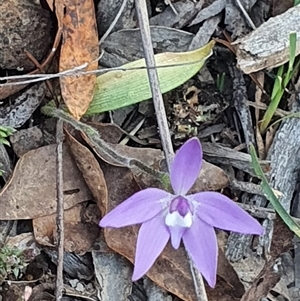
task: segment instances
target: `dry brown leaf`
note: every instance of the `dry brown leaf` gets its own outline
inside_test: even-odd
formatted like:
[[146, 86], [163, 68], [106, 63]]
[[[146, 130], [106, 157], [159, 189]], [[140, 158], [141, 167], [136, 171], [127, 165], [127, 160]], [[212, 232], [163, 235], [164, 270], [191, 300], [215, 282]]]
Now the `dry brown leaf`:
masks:
[[[98, 224], [100, 217], [100, 213], [96, 204], [92, 204], [88, 205], [84, 204], [79, 204], [74, 207], [64, 212], [64, 248], [66, 252], [74, 252], [77, 254], [84, 254], [90, 249], [99, 235], [100, 230]], [[56, 216], [55, 214], [44, 217], [33, 219], [34, 237], [39, 244], [54, 247], [57, 236]]]
[[270, 253], [271, 257], [274, 261], [279, 257], [285, 252], [288, 252], [294, 248], [294, 246], [293, 242], [294, 236], [293, 232], [289, 229], [283, 221], [284, 220], [280, 219], [278, 215], [274, 221], [274, 228], [271, 247]]
[[271, 289], [273, 288], [280, 279], [280, 275], [274, 270], [274, 262], [269, 262], [271, 263], [268, 263], [257, 277], [250, 288], [243, 296], [240, 301], [246, 301], [261, 300], [261, 298], [266, 297]]
[[117, 144], [121, 138], [124, 134], [120, 127], [116, 124], [100, 123], [92, 122], [87, 123], [94, 128], [100, 133], [101, 133], [101, 138], [107, 142]]
[[[228, 178], [222, 169], [210, 163], [203, 161], [202, 169], [198, 178], [192, 188], [190, 193], [193, 193], [205, 190], [219, 190], [228, 186]], [[117, 152], [124, 156], [137, 159], [157, 170], [163, 170], [163, 166], [164, 156], [163, 152], [157, 149], [147, 148], [138, 148], [126, 146], [127, 145], [114, 144], [113, 147]], [[148, 174], [144, 173], [142, 174], [139, 169], [132, 168], [132, 170], [137, 179], [138, 184], [143, 188], [150, 187], [154, 185], [158, 185], [157, 181], [154, 181], [153, 177]]]
[[[10, 180], [0, 192], [0, 220], [7, 220], [30, 219], [56, 213], [56, 145], [48, 145], [35, 150], [30, 151], [20, 158], [16, 165], [12, 178]], [[64, 197], [64, 205], [65, 209], [73, 208], [76, 204], [92, 199], [92, 196], [66, 145], [64, 145], [63, 150]]]
[[[218, 276], [222, 277], [225, 282], [231, 287], [233, 288], [233, 293], [235, 297], [242, 297], [245, 292], [245, 289], [238, 275], [226, 257], [223, 251], [219, 248], [218, 261], [218, 267], [217, 272]], [[219, 241], [219, 236], [218, 238], [218, 243]]]
[[293, 7], [294, 3], [294, 0], [284, 0], [286, 1], [278, 0], [272, 0], [271, 3], [272, 11], [272, 15], [273, 17], [283, 13], [289, 9], [289, 8]]
[[[59, 0], [55, 0], [57, 1], [54, 0], [46, 0], [47, 3], [51, 11], [55, 10], [54, 9], [54, 1], [56, 2], [59, 2]], [[61, 0], [60, 2], [62, 2]]]
[[73, 137], [72, 137], [70, 133], [66, 131], [66, 137], [72, 153], [76, 163], [84, 178], [98, 205], [101, 212], [104, 213], [106, 208], [101, 208], [102, 204], [107, 202], [107, 189], [105, 179], [102, 171], [98, 162], [94, 156], [88, 148], [84, 146], [80, 143]]
[[[64, 0], [66, 14], [63, 19], [63, 41], [61, 49], [61, 53], [59, 67], [60, 71], [69, 70], [87, 63], [88, 65], [83, 71], [97, 70], [98, 64], [97, 59], [99, 55], [98, 38], [96, 23], [94, 4], [93, 0], [78, 1], [74, 0]], [[90, 75], [72, 76], [60, 77], [61, 90], [64, 101], [70, 112], [76, 119], [80, 119], [81, 117], [86, 111], [93, 97], [96, 80], [96, 74], [88, 74]]]

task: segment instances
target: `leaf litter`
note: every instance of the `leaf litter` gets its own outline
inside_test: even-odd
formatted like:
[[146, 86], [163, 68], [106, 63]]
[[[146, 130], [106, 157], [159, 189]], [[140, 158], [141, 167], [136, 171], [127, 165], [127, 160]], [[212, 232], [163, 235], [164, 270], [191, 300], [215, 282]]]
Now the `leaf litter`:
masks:
[[[130, 280], [132, 266], [124, 257], [133, 263], [138, 226], [121, 229], [104, 229], [104, 237], [97, 224], [101, 216], [140, 189], [161, 185], [157, 179], [133, 166], [123, 166], [107, 155], [96, 142], [103, 138], [111, 149], [123, 158], [137, 160], [163, 173], [167, 170], [157, 133], [155, 119], [150, 105], [146, 111], [133, 106], [132, 111], [116, 110], [122, 116], [120, 126], [96, 123], [89, 123], [100, 132], [96, 138], [73, 121], [69, 123], [63, 158], [65, 216], [64, 220], [65, 244], [65, 272], [73, 277], [74, 283], [65, 279], [66, 294], [83, 300], [90, 296], [97, 301], [97, 290], [101, 291], [102, 300], [124, 300], [128, 297], [137, 299], [139, 288], [143, 289], [139, 300], [197, 300], [187, 259], [183, 247], [176, 251], [168, 245], [147, 275], [151, 280], [146, 278], [133, 286]], [[29, 90], [21, 92], [21, 99], [14, 95], [0, 107], [4, 124], [10, 124], [24, 132], [10, 141], [16, 146], [13, 151], [19, 158], [17, 163], [11, 149], [3, 149], [0, 159], [5, 165], [6, 174], [2, 179], [6, 182], [0, 193], [0, 219], [7, 224], [1, 237], [12, 237], [16, 232], [8, 223], [15, 220], [24, 230], [18, 230], [14, 245], [23, 250], [22, 233], [30, 233], [28, 240], [38, 242], [41, 247], [53, 260], [57, 255], [53, 249], [57, 241], [56, 208], [56, 144], [47, 145], [49, 138], [43, 129], [44, 117], [36, 110], [45, 97], [47, 101], [54, 96], [44, 89], [43, 96], [31, 97], [32, 91], [41, 87], [33, 85]], [[211, 80], [225, 72], [223, 97], [231, 106], [226, 106], [219, 112], [206, 108], [212, 105], [201, 101], [208, 85], [200, 84], [200, 72], [196, 74], [185, 88], [179, 87], [176, 93], [172, 91], [164, 95], [168, 117], [172, 130], [174, 146], [178, 147], [191, 135], [200, 135], [207, 146], [204, 166], [193, 191], [210, 190], [220, 190], [234, 200], [252, 204], [261, 213], [267, 203], [261, 196], [252, 196], [230, 185], [233, 177], [247, 186], [254, 174], [243, 144], [243, 137], [249, 137], [241, 114], [242, 131], [238, 124], [232, 104], [232, 94], [240, 98], [240, 93], [233, 94], [231, 85], [237, 73], [229, 73], [228, 69], [234, 58], [226, 49], [216, 45], [214, 54], [207, 64]], [[285, 225], [279, 220], [262, 219], [260, 214], [258, 218], [266, 228], [266, 235], [259, 239], [218, 231], [219, 256], [218, 267], [218, 281], [215, 289], [207, 289], [208, 300], [257, 300], [264, 297], [270, 300], [279, 300], [280, 295], [289, 300], [296, 300], [299, 280], [297, 243]], [[201, 1], [197, 3], [182, 0], [172, 3], [178, 14], [163, 3], [157, 4], [147, 0], [154, 44], [157, 53], [187, 51], [194, 41], [196, 48], [206, 43], [194, 39], [203, 33], [224, 39], [220, 29], [230, 31], [231, 37], [247, 42], [249, 32], [256, 36], [260, 31], [249, 27], [246, 15], [231, 1]], [[49, 1], [49, 12], [55, 10], [58, 20], [58, 32], [62, 31], [64, 38], [63, 46], [59, 56], [60, 72], [88, 63], [91, 71], [96, 69], [99, 55], [98, 32], [102, 36], [114, 18], [120, 7], [108, 0], [99, 2], [96, 16], [93, 1], [86, 1], [86, 7], [73, 5], [72, 1]], [[293, 160], [279, 159], [288, 154], [296, 154], [297, 118], [283, 121], [283, 126], [275, 131], [274, 141], [268, 151], [267, 160], [261, 162], [265, 171], [269, 173], [271, 186], [283, 192], [282, 202], [288, 211], [291, 207], [294, 216], [298, 216], [297, 169]], [[120, 66], [144, 56], [133, 4], [129, 2], [112, 34], [100, 45], [104, 52], [99, 62], [103, 66]], [[63, 100], [75, 119], [79, 119], [88, 108], [93, 96], [96, 75], [82, 76], [60, 78]], [[271, 8], [266, 1], [243, 1], [244, 8], [257, 27], [266, 22], [265, 13]], [[91, 253], [96, 274], [95, 280], [85, 274], [83, 278], [73, 273], [67, 258], [73, 261], [73, 267], [83, 271], [83, 259]], [[3, 300], [13, 300], [24, 293], [26, 287], [19, 287], [14, 284], [3, 295]], [[251, 99], [254, 86], [245, 76], [246, 82], [239, 81], [245, 92], [243, 97]], [[22, 145], [21, 141], [35, 136], [29, 132], [33, 124], [40, 129], [36, 143]], [[43, 293], [46, 287], [39, 284], [31, 291], [26, 291], [33, 299]], [[113, 121], [114, 114], [104, 114], [87, 119], [89, 121]], [[142, 117], [145, 122], [135, 138], [128, 134]], [[181, 108], [180, 114], [186, 118], [174, 120], [174, 104]], [[12, 276], [8, 279], [23, 280], [27, 273], [25, 268], [23, 275]], [[250, 113], [244, 100], [238, 110]], [[129, 138], [128, 146], [117, 143], [125, 136]], [[154, 129], [152, 136], [139, 134], [148, 129]], [[272, 1], [272, 13], [279, 6], [278, 1]], [[277, 15], [288, 25], [282, 10]], [[298, 112], [297, 102], [291, 102], [293, 111]], [[279, 57], [266, 55], [267, 60], [273, 61]], [[54, 282], [50, 281], [48, 287], [53, 294]], [[203, 114], [201, 122], [191, 117]], [[119, 287], [118, 293], [112, 295], [112, 287]], [[5, 90], [2, 95], [13, 93], [15, 85], [11, 90]], [[214, 92], [210, 91], [209, 99], [216, 99]], [[71, 257], [70, 251], [84, 256]], [[138, 86], [133, 75], [130, 84]], [[9, 179], [10, 166], [14, 166], [14, 171]], [[299, 95], [299, 87], [295, 85], [295, 95]], [[287, 265], [296, 267], [292, 274]], [[39, 276], [46, 277], [47, 271], [43, 270]], [[261, 101], [266, 101], [265, 94], [261, 94]], [[111, 100], [115, 95], [110, 87]], [[184, 134], [177, 132], [179, 128], [184, 129]], [[282, 105], [282, 109], [288, 110], [288, 101], [287, 106]], [[97, 15], [98, 33], [95, 29]], [[143, 99], [151, 98], [147, 93]], [[110, 17], [105, 19], [107, 11]], [[57, 264], [57, 259], [51, 262]]]

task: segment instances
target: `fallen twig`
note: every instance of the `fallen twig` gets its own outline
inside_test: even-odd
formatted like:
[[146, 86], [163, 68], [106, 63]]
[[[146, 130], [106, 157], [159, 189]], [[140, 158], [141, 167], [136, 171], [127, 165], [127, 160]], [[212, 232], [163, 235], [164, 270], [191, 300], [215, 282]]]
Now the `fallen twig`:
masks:
[[[157, 121], [160, 133], [161, 138], [162, 146], [165, 156], [169, 170], [170, 170], [171, 164], [174, 154], [167, 120], [166, 113], [162, 96], [160, 89], [158, 78], [157, 70], [155, 68], [155, 61], [153, 48], [151, 38], [150, 27], [148, 17], [146, 1], [142, 0], [136, 0], [136, 9], [140, 28], [146, 63], [150, 85], [151, 90], [156, 114]], [[149, 67], [154, 67], [153, 69], [149, 69]]]
[[62, 155], [63, 149], [62, 151], [64, 137], [63, 130], [63, 121], [58, 118], [57, 125], [56, 133], [57, 151], [57, 173], [56, 177], [57, 185], [57, 245], [58, 249], [57, 270], [56, 286], [55, 293], [56, 301], [62, 300], [63, 292], [64, 288], [63, 279], [63, 269], [64, 247], [64, 214], [63, 191], [63, 160]]

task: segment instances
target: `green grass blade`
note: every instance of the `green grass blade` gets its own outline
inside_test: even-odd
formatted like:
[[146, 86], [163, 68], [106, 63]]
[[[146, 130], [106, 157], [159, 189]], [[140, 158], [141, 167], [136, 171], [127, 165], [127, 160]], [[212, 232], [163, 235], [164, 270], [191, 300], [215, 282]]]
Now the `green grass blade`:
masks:
[[271, 99], [273, 99], [275, 98], [277, 93], [279, 93], [280, 90], [282, 90], [282, 76], [284, 68], [284, 65], [283, 65], [278, 68], [276, 77], [273, 88], [272, 92]]
[[296, 56], [297, 40], [297, 36], [296, 32], [291, 32], [289, 38], [290, 45], [289, 52], [289, 63], [288, 72], [292, 72]]
[[297, 36], [295, 32], [291, 32], [289, 37], [290, 45], [290, 51], [288, 69], [286, 73], [287, 74], [283, 74], [284, 69], [284, 65], [280, 66], [278, 69], [272, 92], [271, 99], [270, 103], [266, 111], [260, 124], [260, 131], [265, 132], [278, 106], [286, 88], [296, 70], [298, 70], [299, 65], [299, 61], [295, 64], [296, 55], [297, 41]]
[[255, 173], [261, 180], [261, 186], [266, 198], [269, 200], [272, 205], [274, 209], [291, 231], [295, 233], [299, 238], [300, 236], [300, 227], [293, 219], [290, 215], [284, 208], [275, 195], [266, 178], [259, 163], [254, 146], [250, 144], [250, 153], [252, 160], [252, 165], [254, 169]]
[[278, 123], [284, 120], [291, 118], [300, 118], [300, 112], [294, 112], [296, 113], [292, 113], [280, 118], [281, 119], [279, 119], [275, 121], [270, 125], [269, 126], [268, 128], [270, 128], [274, 126]]
[[261, 132], [265, 132], [277, 108], [282, 97], [284, 93], [284, 89], [279, 89], [277, 93], [273, 99], [271, 101], [260, 124], [260, 130]]

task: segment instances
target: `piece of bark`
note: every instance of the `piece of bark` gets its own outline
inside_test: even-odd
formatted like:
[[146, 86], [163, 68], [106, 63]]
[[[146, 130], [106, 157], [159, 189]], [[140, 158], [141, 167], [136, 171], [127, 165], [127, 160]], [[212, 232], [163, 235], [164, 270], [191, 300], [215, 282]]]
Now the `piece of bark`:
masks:
[[242, 73], [234, 66], [236, 65], [228, 65], [230, 74], [233, 80], [233, 97], [232, 95], [234, 105], [236, 112], [239, 117], [240, 121], [243, 131], [243, 133], [248, 150], [250, 145], [251, 144], [255, 145], [255, 139], [252, 121], [252, 117], [250, 111], [248, 104], [247, 106], [248, 100], [247, 91], [244, 78]]
[[273, 68], [283, 64], [289, 60], [289, 36], [291, 32], [297, 32], [297, 44], [296, 55], [300, 54], [300, 24], [299, 20], [300, 12], [300, 6], [298, 5], [290, 9], [284, 13], [270, 19], [255, 30], [243, 38], [236, 41], [232, 44], [237, 46], [237, 52], [236, 52], [238, 63], [238, 67], [246, 74], [252, 73], [267, 68]]
[[[203, 142], [202, 145], [203, 150], [205, 159], [212, 163], [219, 164], [231, 165], [234, 167], [244, 171], [252, 175], [256, 175], [255, 174], [251, 165], [251, 156], [248, 154], [234, 150], [230, 148], [222, 146], [218, 144]], [[261, 166], [265, 171], [268, 167], [269, 161], [260, 161]]]
[[172, 301], [172, 296], [167, 292], [152, 282], [149, 278], [145, 277], [144, 280], [144, 287], [146, 291], [146, 293], [148, 297], [148, 301]]
[[93, 262], [95, 269], [95, 275], [101, 288], [101, 300], [120, 301], [127, 301], [132, 289], [132, 280], [131, 282], [132, 269], [128, 261], [124, 258], [117, 254], [112, 252], [106, 253], [96, 251], [92, 251]]
[[36, 126], [25, 129], [22, 129], [17, 131], [11, 136], [10, 137], [10, 141], [15, 154], [19, 157], [20, 157], [29, 151], [43, 146], [44, 145], [43, 134], [40, 128]]
[[[64, 271], [68, 276], [70, 278], [89, 281], [90, 280], [94, 277], [94, 271], [93, 262], [90, 254], [88, 252], [84, 255], [80, 255], [68, 252], [65, 252], [64, 257]], [[45, 253], [50, 257], [52, 262], [57, 265], [57, 251], [44, 248]]]
[[22, 126], [31, 116], [35, 110], [36, 110], [43, 100], [46, 94], [47, 87], [45, 83], [40, 83], [35, 85], [34, 85], [23, 92], [18, 93], [17, 97], [14, 99], [12, 104], [0, 108], [0, 124], [5, 126], [9, 126], [14, 128], [18, 128]]

